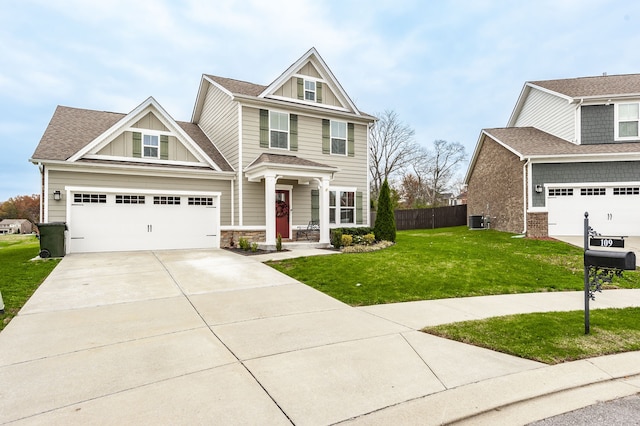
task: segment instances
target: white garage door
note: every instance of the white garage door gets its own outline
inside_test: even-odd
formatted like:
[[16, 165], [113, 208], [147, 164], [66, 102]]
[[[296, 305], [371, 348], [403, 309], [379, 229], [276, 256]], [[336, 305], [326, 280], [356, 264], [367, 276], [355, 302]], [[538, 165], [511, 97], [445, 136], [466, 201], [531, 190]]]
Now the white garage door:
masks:
[[69, 193], [68, 236], [68, 252], [92, 252], [201, 248], [219, 248], [219, 193], [199, 193], [195, 194], [177, 193], [145, 193], [129, 191], [113, 192], [94, 190], [76, 190]]
[[594, 230], [603, 235], [612, 236], [640, 236], [640, 184], [624, 186], [572, 186], [552, 187], [548, 188], [546, 202], [548, 213], [549, 235], [583, 235], [584, 223], [584, 213], [589, 212], [589, 224]]

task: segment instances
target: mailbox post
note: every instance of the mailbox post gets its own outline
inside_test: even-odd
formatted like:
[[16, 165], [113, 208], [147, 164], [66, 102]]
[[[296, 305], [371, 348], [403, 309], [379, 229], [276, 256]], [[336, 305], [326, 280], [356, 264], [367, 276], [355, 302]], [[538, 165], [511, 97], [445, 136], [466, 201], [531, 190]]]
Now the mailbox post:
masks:
[[636, 270], [636, 257], [633, 252], [594, 250], [589, 249], [591, 241], [605, 247], [624, 247], [624, 238], [595, 238], [590, 240], [591, 234], [596, 234], [589, 225], [588, 212], [584, 213], [584, 272], [585, 334], [589, 334], [590, 330], [589, 305], [590, 300], [595, 300], [595, 291], [601, 291], [601, 286], [603, 282], [610, 282], [613, 276], [620, 276], [624, 270]]

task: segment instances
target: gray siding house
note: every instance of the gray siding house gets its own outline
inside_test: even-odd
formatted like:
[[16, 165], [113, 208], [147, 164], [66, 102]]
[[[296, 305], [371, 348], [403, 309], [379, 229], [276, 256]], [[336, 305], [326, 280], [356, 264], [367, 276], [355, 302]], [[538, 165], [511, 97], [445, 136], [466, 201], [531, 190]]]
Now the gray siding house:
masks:
[[369, 226], [368, 131], [375, 118], [358, 110], [316, 50], [312, 48], [267, 86], [204, 74], [196, 97], [193, 115], [190, 122], [175, 121], [152, 96], [129, 113], [113, 113], [58, 106], [30, 161], [39, 166], [43, 179], [41, 213], [44, 222], [63, 221], [67, 223], [67, 252], [81, 252], [226, 247], [244, 238], [268, 248], [275, 247], [278, 234], [285, 240], [296, 240], [298, 231], [307, 229], [309, 222], [316, 221], [320, 224], [319, 243], [328, 245], [331, 227]]
[[640, 204], [640, 74], [631, 74], [526, 82], [506, 128], [482, 130], [465, 178], [468, 189], [468, 207], [470, 215], [490, 216], [492, 228], [536, 237], [582, 235], [584, 214], [588, 211], [591, 226], [602, 235], [621, 236], [640, 236], [640, 222], [636, 219]]

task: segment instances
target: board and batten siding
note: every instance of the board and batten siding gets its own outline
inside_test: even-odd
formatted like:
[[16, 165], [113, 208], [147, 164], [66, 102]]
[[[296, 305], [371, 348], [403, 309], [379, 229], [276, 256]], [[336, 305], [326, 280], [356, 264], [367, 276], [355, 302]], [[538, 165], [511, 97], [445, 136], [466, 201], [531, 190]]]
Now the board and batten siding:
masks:
[[514, 124], [515, 127], [526, 127], [531, 126], [573, 143], [576, 139], [575, 130], [575, 106], [569, 103], [566, 99], [532, 88], [528, 94], [521, 110]]
[[48, 222], [66, 221], [66, 193], [64, 187], [69, 186], [118, 188], [128, 189], [161, 190], [166, 191], [167, 195], [171, 195], [171, 191], [198, 191], [221, 192], [220, 203], [221, 203], [220, 220], [222, 226], [230, 225], [231, 210], [230, 205], [230, 181], [226, 180], [202, 179], [194, 179], [170, 177], [142, 176], [122, 174], [95, 173], [49, 170], [48, 185], [48, 193], [52, 195], [55, 190], [61, 191], [64, 195], [62, 201], [54, 201], [51, 195], [48, 203], [49, 211]]

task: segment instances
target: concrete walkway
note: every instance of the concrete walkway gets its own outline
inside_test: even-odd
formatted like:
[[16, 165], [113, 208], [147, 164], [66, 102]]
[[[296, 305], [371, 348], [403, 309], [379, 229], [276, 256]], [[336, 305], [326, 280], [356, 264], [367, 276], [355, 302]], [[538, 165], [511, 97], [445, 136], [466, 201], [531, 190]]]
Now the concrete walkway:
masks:
[[[313, 250], [245, 257], [222, 250], [171, 251], [70, 255], [64, 259], [0, 335], [0, 424], [212, 424], [287, 424], [306, 425], [347, 424], [524, 424], [595, 403], [640, 392], [640, 352], [635, 352], [549, 366], [417, 332], [426, 325], [521, 312], [582, 309], [582, 293], [553, 293], [452, 299], [352, 308], [259, 263], [268, 258], [333, 253]], [[591, 308], [640, 306], [640, 290], [610, 290], [598, 295]]]

